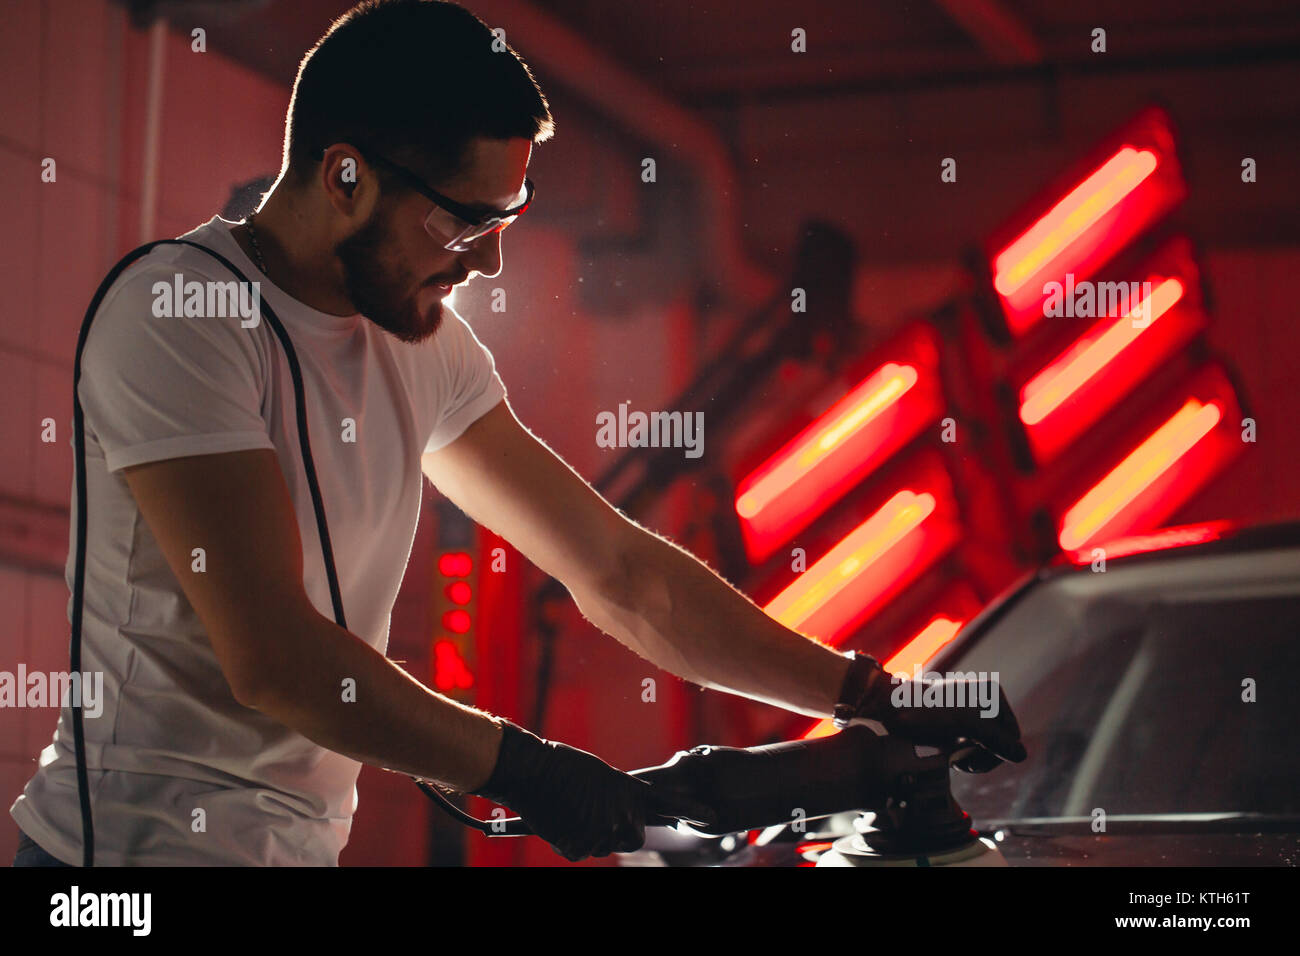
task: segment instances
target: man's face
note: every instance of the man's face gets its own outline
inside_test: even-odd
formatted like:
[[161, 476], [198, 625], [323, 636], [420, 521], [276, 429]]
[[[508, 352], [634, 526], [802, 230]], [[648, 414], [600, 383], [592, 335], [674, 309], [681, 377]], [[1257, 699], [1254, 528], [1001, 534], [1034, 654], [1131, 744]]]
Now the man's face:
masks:
[[[444, 248], [445, 240], [432, 237], [423, 225], [434, 203], [412, 190], [394, 188], [381, 194], [365, 223], [335, 246], [348, 296], [359, 313], [404, 342], [419, 343], [435, 334], [443, 319], [445, 298], [474, 272], [493, 277], [501, 270], [500, 233], [485, 235], [467, 252], [453, 252]], [[464, 170], [454, 180], [428, 184], [452, 200], [474, 207], [509, 208], [521, 191], [533, 144], [527, 139], [500, 140], [481, 138], [472, 141]]]

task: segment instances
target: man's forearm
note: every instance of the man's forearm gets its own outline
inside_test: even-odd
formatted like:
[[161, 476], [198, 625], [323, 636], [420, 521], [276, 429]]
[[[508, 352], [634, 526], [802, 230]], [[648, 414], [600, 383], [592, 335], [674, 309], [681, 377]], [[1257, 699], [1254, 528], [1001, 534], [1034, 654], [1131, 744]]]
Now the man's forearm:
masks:
[[490, 716], [432, 692], [355, 635], [311, 610], [288, 613], [276, 625], [274, 657], [264, 662], [257, 685], [244, 695], [244, 702], [326, 748], [368, 764], [438, 781], [466, 792], [484, 784], [491, 775], [500, 746], [501, 728]]
[[780, 624], [691, 554], [659, 536], [645, 532], [628, 558], [622, 584], [603, 592], [590, 591], [574, 597], [585, 615], [597, 625], [659, 666], [703, 686], [723, 690], [814, 717], [830, 717], [848, 669], [848, 659], [835, 650]]

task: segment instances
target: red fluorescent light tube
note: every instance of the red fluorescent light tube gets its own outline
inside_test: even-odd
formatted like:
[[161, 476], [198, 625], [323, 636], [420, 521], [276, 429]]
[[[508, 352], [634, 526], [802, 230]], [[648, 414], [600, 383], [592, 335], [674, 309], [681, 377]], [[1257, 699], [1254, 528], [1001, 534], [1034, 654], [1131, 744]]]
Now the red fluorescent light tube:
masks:
[[1048, 282], [1066, 282], [1068, 274], [1084, 281], [1174, 207], [1187, 193], [1175, 151], [1174, 137], [1167, 115], [1152, 108], [1128, 124], [1110, 141], [1109, 154], [1101, 153], [1089, 172], [1056, 199], [1025, 228], [1017, 230], [1010, 242], [996, 241], [989, 255], [994, 291], [1000, 299], [1006, 328], [1015, 338], [1023, 335], [1043, 320], [1044, 285]]
[[958, 538], [954, 503], [936, 487], [933, 491], [901, 490], [803, 572], [763, 608], [784, 625], [835, 645], [847, 636], [907, 584], [931, 566]]
[[1145, 492], [1170, 473], [1214, 428], [1222, 418], [1224, 407], [1217, 401], [1204, 402], [1190, 397], [1180, 409], [1065, 512], [1059, 526], [1059, 543], [1063, 550], [1074, 551], [1096, 542], [1103, 536], [1125, 533], [1146, 516], [1138, 514], [1141, 509], [1134, 506]]
[[[1193, 311], [1170, 312], [1184, 298], [1184, 283], [1178, 278], [1151, 277], [1150, 294], [1124, 316], [1102, 319], [1034, 376], [1021, 388], [1019, 416], [1037, 461], [1046, 462], [1111, 410], [1121, 399], [1182, 347], [1200, 327]], [[1149, 316], [1142, 315], [1149, 304]]]
[[807, 526], [920, 431], [939, 409], [930, 369], [917, 362], [892, 361], [883, 364], [738, 484], [735, 505], [750, 560], [759, 562]]
[[905, 537], [916, 530], [936, 507], [934, 495], [907, 490], [899, 492], [775, 597], [764, 610], [788, 627], [796, 629], [810, 619], [815, 612], [857, 580]]
[[[1109, 539], [1100, 543], [1109, 558], [1153, 552], [1200, 544], [1218, 539], [1234, 528], [1234, 522], [1223, 520], [1166, 528], [1146, 534]], [[1094, 558], [1090, 550], [1079, 550], [1071, 554], [1071, 560], [1077, 564], [1090, 564]]]
[[[1061, 200], [995, 258], [994, 287], [1000, 295], [1009, 299], [1025, 288], [1075, 242], [1085, 237], [1104, 215], [1112, 210], [1156, 170], [1159, 161], [1155, 151], [1125, 146]], [[1041, 297], [1041, 290], [1031, 286], [1032, 298]]]

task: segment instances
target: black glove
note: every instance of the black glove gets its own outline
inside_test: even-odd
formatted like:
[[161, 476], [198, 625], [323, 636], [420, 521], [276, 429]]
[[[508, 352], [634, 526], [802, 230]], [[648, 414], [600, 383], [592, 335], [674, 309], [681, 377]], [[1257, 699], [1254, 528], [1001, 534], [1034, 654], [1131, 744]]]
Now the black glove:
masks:
[[708, 819], [708, 810], [688, 800], [656, 796], [649, 784], [614, 768], [588, 752], [539, 737], [503, 718], [503, 734], [499, 755], [490, 779], [473, 793], [503, 805], [518, 813], [535, 834], [547, 841], [557, 853], [574, 862], [584, 858], [638, 850], [644, 843], [646, 822], [663, 822], [665, 816], [686, 816], [695, 819]]
[[657, 794], [688, 796], [715, 809], [715, 820], [696, 829], [716, 835], [815, 818], [853, 809], [882, 809], [906, 781], [916, 779], [922, 772], [938, 770], [946, 781], [947, 767], [945, 760], [917, 758], [913, 744], [901, 737], [881, 737], [864, 725], [851, 725], [839, 733], [810, 740], [797, 740], [747, 748], [703, 745], [675, 755], [663, 765], [634, 771], [633, 775], [651, 782]]
[[[953, 763], [957, 769], [970, 773], [988, 772], [1006, 761], [1021, 763], [1027, 756], [1018, 722], [1001, 686], [988, 678], [972, 680], [946, 679], [911, 681], [899, 674], [890, 675], [882, 673], [856, 715], [880, 722], [890, 734], [902, 736], [916, 743], [959, 751], [962, 741], [974, 747], [972, 751]], [[996, 713], [986, 715], [979, 701], [989, 699], [993, 685], [997, 688]]]

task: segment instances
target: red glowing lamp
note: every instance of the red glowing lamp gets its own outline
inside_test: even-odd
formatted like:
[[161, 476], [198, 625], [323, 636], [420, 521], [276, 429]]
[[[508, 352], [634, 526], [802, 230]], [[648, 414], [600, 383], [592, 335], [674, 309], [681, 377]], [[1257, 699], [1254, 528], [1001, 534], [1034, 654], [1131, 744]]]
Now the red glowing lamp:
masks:
[[1001, 304], [1006, 329], [1014, 338], [1024, 335], [1043, 320], [1047, 283], [1089, 279], [1099, 268], [1171, 210], [1186, 196], [1186, 188], [1175, 152], [1174, 138], [1167, 115], [1153, 108], [1141, 114], [1107, 142], [1077, 172], [1060, 180], [1027, 206], [992, 243], [991, 266], [993, 289]]
[[1143, 281], [1131, 283], [1136, 288], [1129, 311], [1121, 315], [1118, 311], [1093, 323], [1083, 334], [1040, 367], [1020, 388], [1018, 415], [1034, 459], [1042, 465], [1055, 457], [1118, 406], [1123, 399], [1154, 374], [1185, 347], [1205, 325], [1205, 317], [1192, 294], [1195, 270], [1189, 260], [1179, 263], [1179, 274], [1169, 274], [1166, 270], [1143, 272]]
[[[1099, 543], [1108, 558], [1114, 558], [1196, 545], [1219, 539], [1234, 527], [1233, 522], [1222, 520], [1167, 528], [1145, 534], [1129, 536], [1107, 540]], [[1080, 550], [1071, 553], [1068, 557], [1076, 564], [1089, 564], [1095, 559], [1091, 551]]]
[[462, 656], [459, 648], [453, 641], [445, 639], [436, 640], [433, 646], [433, 682], [437, 690], [445, 692], [471, 689], [474, 685], [474, 677]]
[[764, 610], [782, 624], [835, 646], [938, 560], [956, 543], [960, 532], [951, 488], [941, 464], [926, 456], [910, 471], [914, 480], [890, 496], [766, 604]]
[[1154, 428], [1134, 445], [1089, 488], [1061, 511], [1058, 521], [1058, 542], [1065, 552], [1077, 552], [1110, 539], [1156, 527], [1196, 493], [1241, 450], [1238, 407], [1232, 387], [1220, 368], [1210, 365], [1198, 372], [1172, 414], [1166, 408]]
[[449, 577], [465, 577], [471, 573], [473, 566], [472, 557], [466, 552], [446, 552], [439, 556], [438, 567], [440, 574]]
[[756, 563], [765, 559], [784, 543], [803, 530], [933, 421], [942, 408], [934, 332], [927, 324], [916, 323], [881, 349], [882, 357], [855, 386], [738, 483], [735, 506], [749, 559]]

